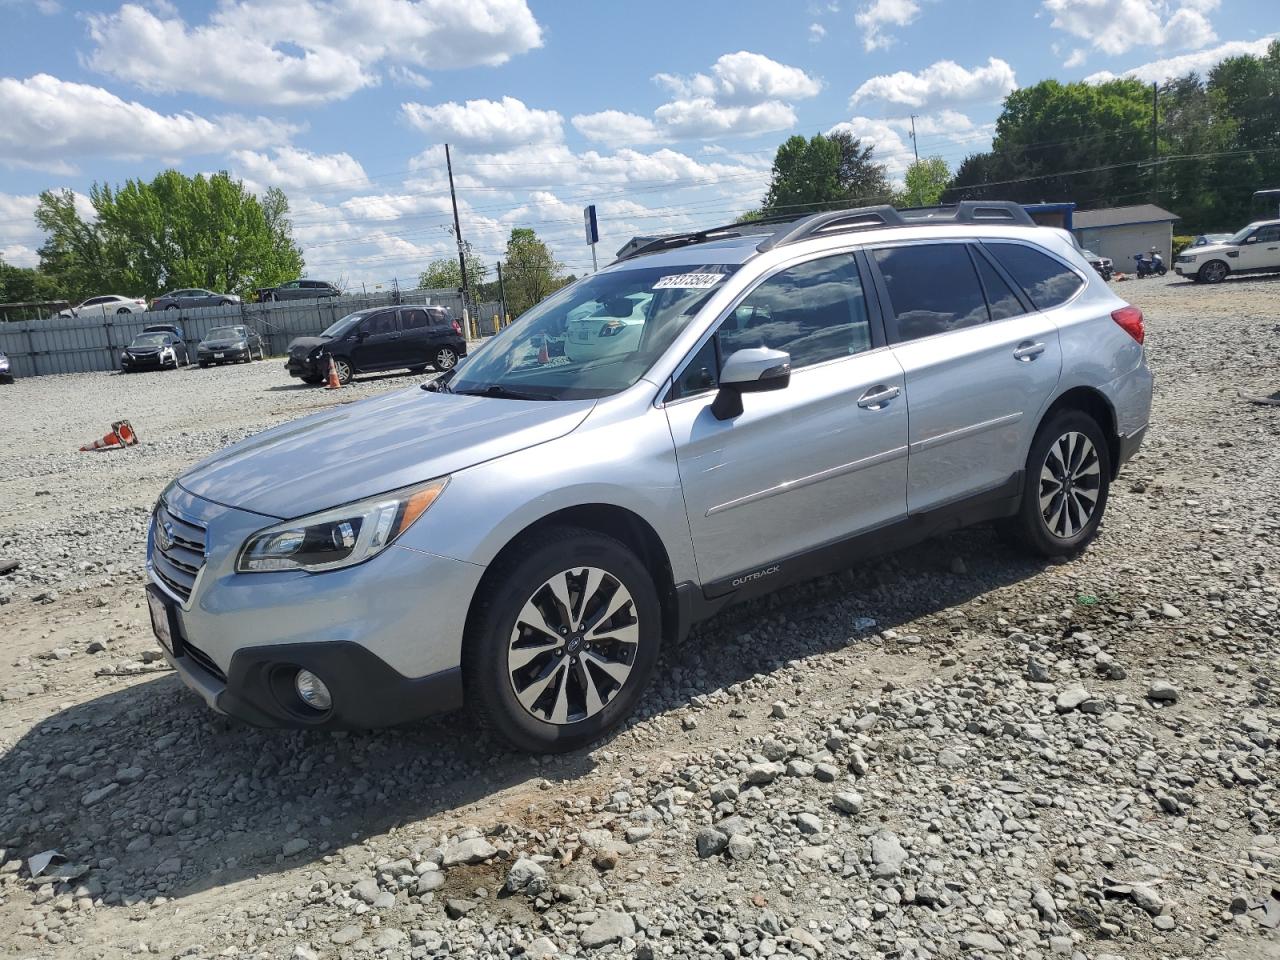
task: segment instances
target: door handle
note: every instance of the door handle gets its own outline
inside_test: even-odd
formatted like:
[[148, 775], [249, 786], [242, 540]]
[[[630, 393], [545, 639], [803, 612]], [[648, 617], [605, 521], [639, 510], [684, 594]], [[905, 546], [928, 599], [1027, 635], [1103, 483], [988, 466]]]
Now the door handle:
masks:
[[1045, 349], [1044, 343], [1038, 342], [1024, 342], [1017, 347], [1013, 352], [1014, 359], [1024, 362], [1029, 362], [1044, 353]]
[[869, 389], [856, 401], [859, 408], [875, 410], [882, 409], [890, 401], [900, 395], [900, 388], [894, 386], [888, 387], [881, 385]]

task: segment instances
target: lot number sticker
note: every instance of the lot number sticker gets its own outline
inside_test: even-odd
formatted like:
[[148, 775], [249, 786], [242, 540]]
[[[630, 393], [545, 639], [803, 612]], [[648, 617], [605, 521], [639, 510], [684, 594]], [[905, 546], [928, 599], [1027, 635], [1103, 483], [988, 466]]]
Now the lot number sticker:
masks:
[[655, 283], [653, 289], [708, 289], [714, 286], [723, 279], [725, 275], [714, 273], [687, 273], [689, 274], [670, 275], [662, 278]]

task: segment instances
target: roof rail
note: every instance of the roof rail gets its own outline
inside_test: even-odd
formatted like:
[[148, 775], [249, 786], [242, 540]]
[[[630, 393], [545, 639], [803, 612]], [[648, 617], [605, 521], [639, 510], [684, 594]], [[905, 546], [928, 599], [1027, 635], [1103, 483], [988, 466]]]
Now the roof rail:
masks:
[[738, 222], [691, 232], [670, 235], [659, 237], [617, 258], [616, 262], [647, 254], [720, 239], [754, 234], [771, 233], [777, 228], [773, 225], [779, 222], [790, 222], [795, 218], [787, 215], [776, 215], [751, 221]]
[[756, 248], [762, 252], [814, 237], [876, 228], [967, 223], [999, 223], [1033, 227], [1037, 225], [1023, 207], [1011, 201], [961, 201], [955, 204], [926, 207], [898, 209], [888, 205], [879, 205], [820, 213], [798, 220], [775, 232]]

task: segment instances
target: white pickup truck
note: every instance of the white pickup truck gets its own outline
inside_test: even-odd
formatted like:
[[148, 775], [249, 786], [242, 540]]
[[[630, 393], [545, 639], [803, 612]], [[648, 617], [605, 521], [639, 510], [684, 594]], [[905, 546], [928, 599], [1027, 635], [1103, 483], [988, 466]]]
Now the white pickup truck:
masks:
[[1217, 283], [1234, 273], [1280, 272], [1280, 220], [1254, 221], [1224, 242], [1186, 249], [1175, 258], [1174, 273], [1198, 282]]

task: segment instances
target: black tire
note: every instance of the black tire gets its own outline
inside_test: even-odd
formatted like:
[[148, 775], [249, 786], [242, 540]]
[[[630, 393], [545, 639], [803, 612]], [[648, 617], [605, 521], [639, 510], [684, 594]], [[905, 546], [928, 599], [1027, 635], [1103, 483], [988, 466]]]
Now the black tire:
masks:
[[178, 305], [171, 303], [165, 306], [165, 312], [179, 309]]
[[354, 370], [350, 360], [339, 357], [333, 359], [337, 370], [338, 382], [344, 386], [350, 383], [354, 376]]
[[427, 366], [420, 366], [422, 365], [408, 368], [408, 372], [412, 375], [419, 375], [423, 373], [427, 370]]
[[127, 308], [122, 307], [117, 310], [116, 312], [117, 316], [130, 315], [131, 311]]
[[[1026, 549], [1043, 557], [1064, 557], [1078, 553], [1094, 538], [1105, 514], [1111, 477], [1110, 453], [1103, 430], [1091, 416], [1079, 410], [1063, 410], [1042, 424], [1033, 441], [1027, 460], [1022, 501], [1018, 513], [1001, 524], [1002, 533]], [[1052, 483], [1041, 482], [1042, 470], [1060, 476], [1059, 471], [1051, 466], [1051, 448], [1058, 464], [1064, 461], [1063, 439], [1069, 436], [1082, 436], [1088, 440], [1096, 466], [1096, 480], [1088, 470], [1088, 456], [1081, 458], [1076, 466], [1082, 473], [1064, 486], [1067, 493], [1049, 497], [1047, 506], [1042, 506], [1042, 494], [1048, 495], [1053, 489]], [[1091, 495], [1095, 498], [1092, 510], [1085, 517], [1082, 506]], [[1054, 516], [1058, 528], [1046, 517], [1046, 512]], [[1061, 512], [1055, 512], [1055, 506], [1062, 506]]]
[[305, 376], [300, 379], [305, 383], [311, 385], [318, 385], [323, 382], [324, 378], [316, 376]]
[[1221, 282], [1230, 274], [1230, 267], [1221, 260], [1211, 260], [1200, 267], [1196, 275], [1197, 281], [1211, 284]]
[[459, 354], [452, 347], [446, 346], [442, 346], [437, 350], [432, 363], [439, 372], [446, 372], [453, 369], [457, 365], [459, 358]]
[[[661, 648], [661, 607], [652, 578], [638, 557], [620, 541], [590, 530], [566, 527], [540, 533], [516, 543], [491, 569], [471, 608], [464, 644], [464, 673], [467, 703], [483, 723], [519, 749], [536, 753], [564, 752], [585, 746], [617, 726], [634, 710], [648, 683]], [[545, 595], [543, 586], [563, 571], [597, 567], [632, 597], [630, 607], [620, 608], [618, 617], [634, 616], [637, 628], [634, 648], [620, 644], [630, 658], [630, 669], [621, 685], [607, 693], [601, 709], [573, 722], [556, 723], [537, 717], [518, 700], [512, 673], [508, 669], [508, 656], [518, 619], [528, 600]], [[553, 664], [563, 651], [548, 651], [544, 675], [561, 670]], [[586, 657], [565, 669], [587, 671]], [[572, 601], [583, 606], [582, 615], [595, 597]], [[534, 671], [542, 667], [536, 659], [527, 666]], [[559, 683], [569, 684], [569, 673]], [[593, 648], [589, 639], [582, 650]]]
[[198, 365], [202, 369], [207, 369], [210, 364], [206, 361], [199, 361]]

